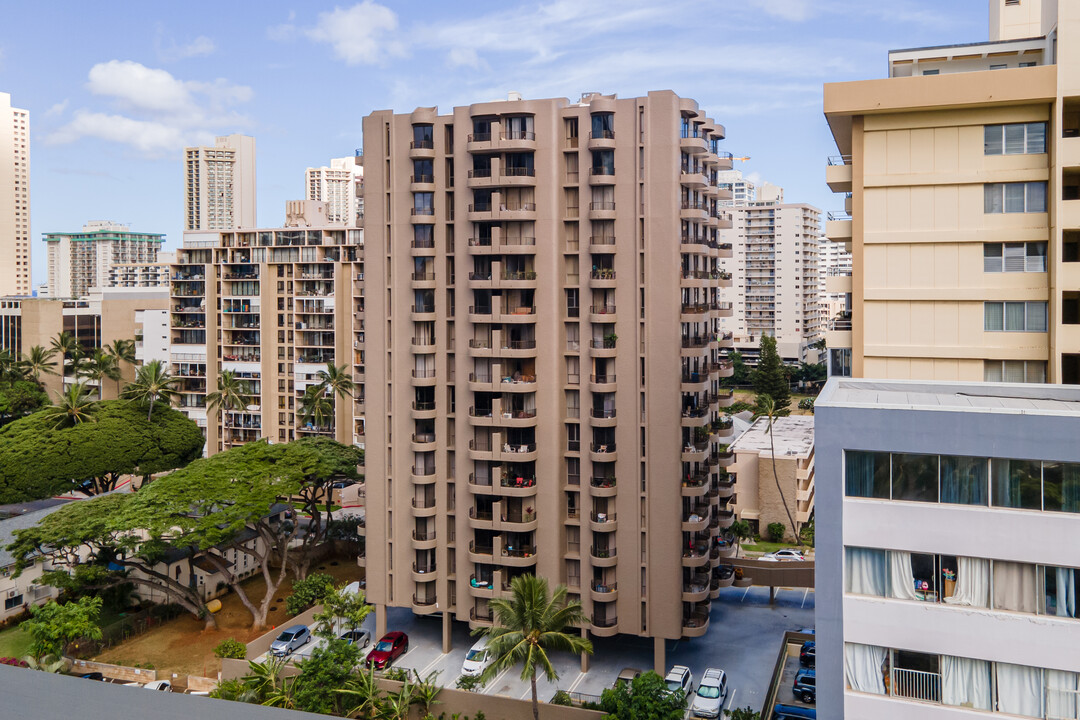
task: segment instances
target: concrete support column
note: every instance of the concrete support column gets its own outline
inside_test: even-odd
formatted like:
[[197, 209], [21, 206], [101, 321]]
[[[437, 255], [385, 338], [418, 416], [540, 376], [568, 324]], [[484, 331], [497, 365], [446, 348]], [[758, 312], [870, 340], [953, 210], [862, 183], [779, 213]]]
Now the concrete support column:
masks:
[[387, 631], [387, 605], [382, 603], [377, 603], [374, 610], [375, 614], [375, 619], [376, 631], [373, 640], [377, 641], [385, 635]]
[[660, 637], [654, 637], [654, 671], [663, 678], [666, 673], [666, 643], [664, 638]]
[[450, 611], [444, 611], [442, 615], [442, 652], [445, 654], [450, 652], [452, 648], [451, 638], [452, 622]]
[[[590, 655], [583, 652], [581, 655], [581, 672], [585, 673], [589, 671], [590, 663]], [[587, 640], [588, 636], [587, 630], [583, 628], [581, 631], [582, 638]]]

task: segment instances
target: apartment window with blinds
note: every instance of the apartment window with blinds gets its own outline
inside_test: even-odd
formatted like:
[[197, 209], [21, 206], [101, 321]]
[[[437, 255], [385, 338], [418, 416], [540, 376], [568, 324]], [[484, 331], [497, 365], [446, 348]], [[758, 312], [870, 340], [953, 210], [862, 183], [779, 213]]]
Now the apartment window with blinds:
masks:
[[1047, 302], [984, 302], [984, 330], [990, 332], [996, 331], [1015, 332], [1047, 332]]
[[1046, 153], [1046, 122], [1041, 122], [998, 125], [989, 125], [984, 127], [984, 155], [1033, 154]]
[[989, 382], [1030, 383], [1046, 383], [1046, 362], [1042, 361], [1001, 360], [985, 360], [984, 365], [984, 381]]
[[1027, 243], [984, 243], [984, 272], [990, 273], [1013, 272], [1046, 272], [1047, 242], [1029, 242]]
[[1012, 213], [1039, 213], [1046, 212], [1046, 182], [1028, 182], [1026, 183], [990, 183], [984, 185], [984, 212], [989, 214]]

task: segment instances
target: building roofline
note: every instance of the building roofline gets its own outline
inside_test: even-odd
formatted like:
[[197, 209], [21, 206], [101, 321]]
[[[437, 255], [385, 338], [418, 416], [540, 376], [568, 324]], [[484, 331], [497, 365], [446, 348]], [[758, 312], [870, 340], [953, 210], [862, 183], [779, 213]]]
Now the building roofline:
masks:
[[967, 43], [952, 43], [940, 45], [893, 49], [888, 51], [890, 55], [897, 53], [902, 53], [944, 49], [955, 48], [967, 48], [994, 45], [1018, 44], [1035, 41], [1046, 41], [1046, 36], [1033, 36], [1035, 37], [1008, 39], [1004, 40], [992, 40]]
[[830, 379], [815, 402], [815, 408], [850, 408], [987, 413], [1073, 417], [1080, 419], [1080, 387], [1044, 384], [906, 380], [883, 380], [835, 377]]

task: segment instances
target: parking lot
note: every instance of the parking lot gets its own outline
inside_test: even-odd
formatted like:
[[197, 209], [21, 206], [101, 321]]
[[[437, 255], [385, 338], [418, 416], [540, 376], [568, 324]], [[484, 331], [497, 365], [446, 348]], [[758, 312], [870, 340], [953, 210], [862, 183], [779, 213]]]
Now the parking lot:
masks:
[[[728, 708], [749, 706], [760, 709], [767, 691], [778, 648], [784, 632], [814, 626], [814, 591], [801, 589], [778, 589], [774, 603], [770, 606], [768, 588], [726, 588], [713, 603], [709, 630], [705, 636], [692, 640], [669, 641], [667, 651], [667, 665], [682, 664], [692, 669], [695, 687], [706, 667], [720, 667], [728, 673]], [[537, 680], [540, 700], [549, 701], [557, 689], [597, 696], [612, 683], [622, 667], [651, 669], [653, 660], [653, 642], [648, 639], [621, 636], [594, 639], [595, 652], [588, 673], [580, 672], [580, 658], [562, 653], [552, 654], [552, 660], [560, 679], [554, 684], [543, 678]], [[442, 621], [440, 617], [419, 616], [401, 608], [388, 611], [388, 629], [406, 632], [409, 637], [409, 651], [395, 662], [393, 666], [416, 670], [423, 677], [437, 671], [437, 683], [452, 688], [460, 677], [465, 653], [475, 641], [464, 623], [455, 623], [452, 632], [452, 651], [442, 654]], [[495, 677], [481, 692], [523, 699], [530, 697], [529, 682], [520, 678], [519, 671], [511, 671]], [[363, 626], [374, 634], [375, 620], [372, 614]]]

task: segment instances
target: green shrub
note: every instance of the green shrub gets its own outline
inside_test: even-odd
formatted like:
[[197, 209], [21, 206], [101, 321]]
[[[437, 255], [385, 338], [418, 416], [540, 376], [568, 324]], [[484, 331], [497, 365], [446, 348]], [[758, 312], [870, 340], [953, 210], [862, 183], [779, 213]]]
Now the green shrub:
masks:
[[234, 679], [221, 681], [215, 689], [210, 692], [209, 696], [213, 698], [237, 701], [247, 701], [247, 698], [250, 694], [243, 681], [238, 678]]
[[457, 681], [455, 685], [456, 689], [457, 689], [469, 692], [475, 692], [483, 686], [478, 676], [470, 676], [462, 675]]
[[786, 527], [783, 523], [777, 522], [769, 523], [767, 527], [767, 533], [769, 540], [775, 543], [783, 542], [786, 532]]
[[798, 405], [798, 409], [809, 410], [813, 413], [815, 402], [814, 398], [808, 398], [804, 398], [799, 401]]
[[293, 593], [286, 599], [286, 611], [291, 615], [295, 615], [318, 603], [335, 588], [335, 581], [331, 575], [323, 573], [313, 573], [303, 580], [293, 584]]
[[564, 706], [570, 706], [573, 704], [569, 693], [563, 690], [558, 690], [555, 694], [549, 704]]
[[246, 659], [246, 646], [233, 638], [229, 638], [224, 640], [214, 648], [213, 652], [219, 658], [242, 659]]
[[393, 667], [387, 669], [384, 673], [385, 678], [393, 681], [404, 682], [409, 679], [409, 672], [407, 669], [398, 667]]

